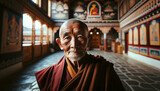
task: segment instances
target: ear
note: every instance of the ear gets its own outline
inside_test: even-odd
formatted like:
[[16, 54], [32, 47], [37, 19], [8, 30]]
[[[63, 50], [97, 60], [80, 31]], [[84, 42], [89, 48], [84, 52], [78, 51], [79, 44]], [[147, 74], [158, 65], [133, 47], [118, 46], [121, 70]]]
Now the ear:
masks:
[[62, 47], [60, 38], [56, 38], [56, 41], [59, 46], [62, 51], [63, 49], [63, 47]]

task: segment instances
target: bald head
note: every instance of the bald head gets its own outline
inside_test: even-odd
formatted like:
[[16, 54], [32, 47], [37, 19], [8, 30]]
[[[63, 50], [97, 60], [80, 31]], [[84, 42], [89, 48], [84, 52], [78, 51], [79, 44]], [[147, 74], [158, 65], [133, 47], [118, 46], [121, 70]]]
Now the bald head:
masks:
[[61, 34], [62, 30], [64, 30], [69, 27], [73, 27], [71, 26], [75, 23], [78, 23], [77, 29], [78, 28], [83, 31], [84, 30], [88, 32], [88, 28], [86, 24], [79, 20], [70, 19], [70, 20], [65, 21], [61, 26], [60, 28], [59, 35], [61, 38]]
[[81, 59], [86, 53], [86, 49], [88, 44], [88, 29], [86, 24], [78, 20], [69, 20], [65, 22], [64, 22], [61, 27], [59, 32], [60, 38], [59, 38], [56, 40], [59, 45], [62, 51], [63, 49], [65, 53], [65, 55], [66, 57], [73, 61], [77, 61]]

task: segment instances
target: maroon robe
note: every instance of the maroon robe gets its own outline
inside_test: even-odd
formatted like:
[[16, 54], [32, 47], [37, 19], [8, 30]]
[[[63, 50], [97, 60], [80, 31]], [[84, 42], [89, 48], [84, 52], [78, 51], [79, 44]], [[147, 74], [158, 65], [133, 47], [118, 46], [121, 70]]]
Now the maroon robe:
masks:
[[86, 54], [84, 58], [82, 58], [79, 62], [79, 69], [75, 77], [73, 78], [72, 79], [68, 72], [65, 65], [66, 65], [65, 58], [64, 56], [58, 63], [54, 65], [37, 72], [36, 71], [36, 76], [39, 87], [41, 91], [60, 91], [58, 90], [67, 91], [81, 91], [79, 90], [84, 91], [124, 91], [124, 89], [120, 80], [113, 68], [113, 64], [110, 63], [103, 58], [101, 57], [97, 57], [90, 55]]

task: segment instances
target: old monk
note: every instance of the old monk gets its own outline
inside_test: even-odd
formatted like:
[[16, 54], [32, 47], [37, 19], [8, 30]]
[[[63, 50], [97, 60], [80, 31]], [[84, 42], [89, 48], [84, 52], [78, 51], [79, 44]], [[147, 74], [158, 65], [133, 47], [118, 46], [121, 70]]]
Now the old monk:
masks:
[[64, 51], [65, 55], [62, 58], [58, 63], [51, 66], [40, 71], [36, 72], [36, 76], [39, 87], [41, 91], [124, 91], [124, 89], [120, 80], [113, 67], [113, 64], [104, 59], [103, 57], [99, 56], [94, 56], [90, 54], [87, 53], [87, 45], [89, 40], [88, 35], [88, 28], [86, 24], [78, 20], [74, 20], [72, 19], [63, 23], [61, 27], [59, 32], [60, 38], [56, 39], [57, 43], [58, 43], [60, 48]]

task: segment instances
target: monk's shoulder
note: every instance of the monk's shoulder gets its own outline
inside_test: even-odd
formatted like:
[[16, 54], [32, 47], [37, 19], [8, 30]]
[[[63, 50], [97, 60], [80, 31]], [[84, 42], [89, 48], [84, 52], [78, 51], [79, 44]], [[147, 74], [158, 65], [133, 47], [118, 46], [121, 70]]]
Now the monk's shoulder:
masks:
[[91, 61], [95, 63], [100, 63], [105, 64], [114, 65], [111, 63], [102, 56], [100, 55], [93, 55], [89, 54], [90, 58], [94, 59]]
[[50, 66], [39, 71], [38, 71], [35, 73], [37, 77], [39, 76], [43, 76], [47, 74], [51, 73], [51, 71], [53, 71], [55, 65], [51, 65], [53, 66]]
[[60, 60], [59, 62], [55, 64], [41, 70], [36, 72], [36, 76], [38, 74], [48, 74], [54, 71], [55, 68], [56, 70], [57, 66], [58, 68], [61, 62]]
[[53, 71], [55, 69], [59, 68], [60, 66], [61, 65], [62, 65], [64, 58], [63, 56], [60, 61], [57, 63], [48, 67], [36, 72], [36, 74], [38, 74], [43, 73], [43, 74]]

